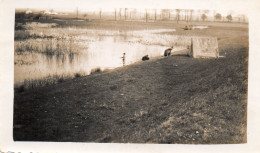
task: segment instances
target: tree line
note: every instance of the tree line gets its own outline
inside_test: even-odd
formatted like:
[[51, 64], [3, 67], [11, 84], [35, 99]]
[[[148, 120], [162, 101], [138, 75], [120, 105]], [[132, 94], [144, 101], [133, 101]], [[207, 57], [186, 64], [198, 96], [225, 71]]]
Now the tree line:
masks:
[[[94, 13], [92, 12], [85, 13], [84, 17], [87, 18], [93, 16], [93, 14], [96, 15], [95, 19], [106, 19], [109, 13], [110, 13], [110, 19], [112, 15], [115, 21], [116, 20], [143, 20], [147, 22], [150, 21], [163, 20], [167, 21], [171, 20], [175, 20], [178, 24], [179, 21], [184, 21], [188, 22], [193, 21], [204, 21], [233, 22], [246, 22], [246, 17], [245, 15], [235, 16], [231, 13], [227, 15], [223, 15], [219, 12], [213, 12], [213, 16], [211, 11], [207, 10], [203, 10], [183, 9], [148, 9], [142, 10], [126, 8], [118, 8], [113, 10], [115, 11], [111, 15], [111, 12], [107, 12], [101, 9], [100, 9]], [[235, 20], [233, 19], [236, 18]]]

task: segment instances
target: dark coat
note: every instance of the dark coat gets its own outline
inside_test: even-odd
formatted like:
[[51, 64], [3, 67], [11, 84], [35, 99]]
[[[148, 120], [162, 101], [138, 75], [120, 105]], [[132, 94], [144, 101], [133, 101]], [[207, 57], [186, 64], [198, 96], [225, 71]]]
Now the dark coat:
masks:
[[173, 48], [169, 48], [164, 51], [164, 56], [170, 56], [171, 54], [171, 52]]
[[146, 55], [142, 57], [142, 61], [149, 60], [149, 59], [148, 55]]

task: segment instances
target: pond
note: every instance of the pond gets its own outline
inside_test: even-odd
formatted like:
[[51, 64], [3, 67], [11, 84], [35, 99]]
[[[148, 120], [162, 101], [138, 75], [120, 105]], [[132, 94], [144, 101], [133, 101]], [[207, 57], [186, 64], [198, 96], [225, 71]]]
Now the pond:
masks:
[[15, 41], [14, 78], [15, 88], [23, 85], [28, 88], [34, 84], [34, 86], [38, 86], [46, 84], [50, 82], [56, 82], [61, 79], [74, 77], [76, 74], [81, 76], [90, 74], [97, 69], [102, 71], [108, 69], [112, 69], [123, 66], [123, 53], [125, 53], [125, 65], [129, 65], [141, 60], [143, 56], [147, 55], [151, 58], [163, 56], [164, 50], [170, 46], [174, 46], [174, 51], [180, 50], [186, 47], [190, 42], [190, 38], [179, 36], [166, 35], [160, 34], [160, 32], [169, 31], [174, 31], [175, 29], [144, 30], [134, 31], [114, 31], [89, 29], [67, 28], [55, 28], [47, 26], [39, 26], [23, 32], [34, 37], [28, 37], [28, 39]]

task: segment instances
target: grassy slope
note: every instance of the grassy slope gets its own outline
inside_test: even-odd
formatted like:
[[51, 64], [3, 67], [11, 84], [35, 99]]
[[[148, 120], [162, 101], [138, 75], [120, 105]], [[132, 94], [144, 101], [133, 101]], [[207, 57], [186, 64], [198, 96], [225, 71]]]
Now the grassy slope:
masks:
[[[14, 102], [14, 140], [62, 141], [115, 142], [139, 142], [162, 143], [237, 143], [246, 142], [246, 109], [247, 79], [248, 40], [246, 28], [212, 27], [211, 30], [204, 30], [204, 32], [198, 30], [188, 32], [192, 35], [210, 35], [218, 37], [221, 54], [226, 58], [212, 59], [194, 59], [183, 56], [173, 56], [166, 58], [161, 58], [139, 63], [107, 72], [99, 73], [89, 76], [66, 81], [62, 83], [19, 93], [15, 93]], [[178, 31], [173, 34], [184, 34], [188, 31]]]

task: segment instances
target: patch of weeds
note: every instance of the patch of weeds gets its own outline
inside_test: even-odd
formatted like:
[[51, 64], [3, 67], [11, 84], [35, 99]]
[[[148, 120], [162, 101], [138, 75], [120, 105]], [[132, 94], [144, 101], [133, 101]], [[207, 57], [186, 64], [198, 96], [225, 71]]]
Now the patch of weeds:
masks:
[[110, 110], [114, 110], [114, 109], [110, 107], [106, 104], [105, 103], [98, 106], [100, 107], [98, 108], [103, 109]]
[[19, 87], [15, 88], [15, 92], [20, 93], [25, 91], [25, 87], [26, 86], [22, 85]]
[[104, 143], [111, 142], [112, 138], [110, 135], [106, 135], [108, 136], [105, 136], [99, 139], [98, 142]]
[[116, 90], [118, 87], [115, 85], [114, 85], [109, 88], [112, 90]]
[[147, 112], [149, 111], [145, 111], [141, 110], [141, 111], [138, 112], [138, 111], [134, 113], [135, 118], [139, 118], [149, 113]]
[[78, 78], [82, 76], [80, 73], [77, 73], [73, 76], [76, 78]]
[[134, 82], [134, 80], [130, 79], [126, 81], [130, 83]]
[[94, 68], [96, 69], [92, 69], [90, 74], [100, 73], [101, 71], [101, 69], [99, 68]]
[[60, 83], [64, 82], [64, 78], [63, 77], [58, 79], [58, 83]]
[[19, 30], [15, 30], [14, 36], [14, 40], [23, 40], [28, 39], [30, 35], [29, 31], [24, 30], [20, 27], [19, 26]]

